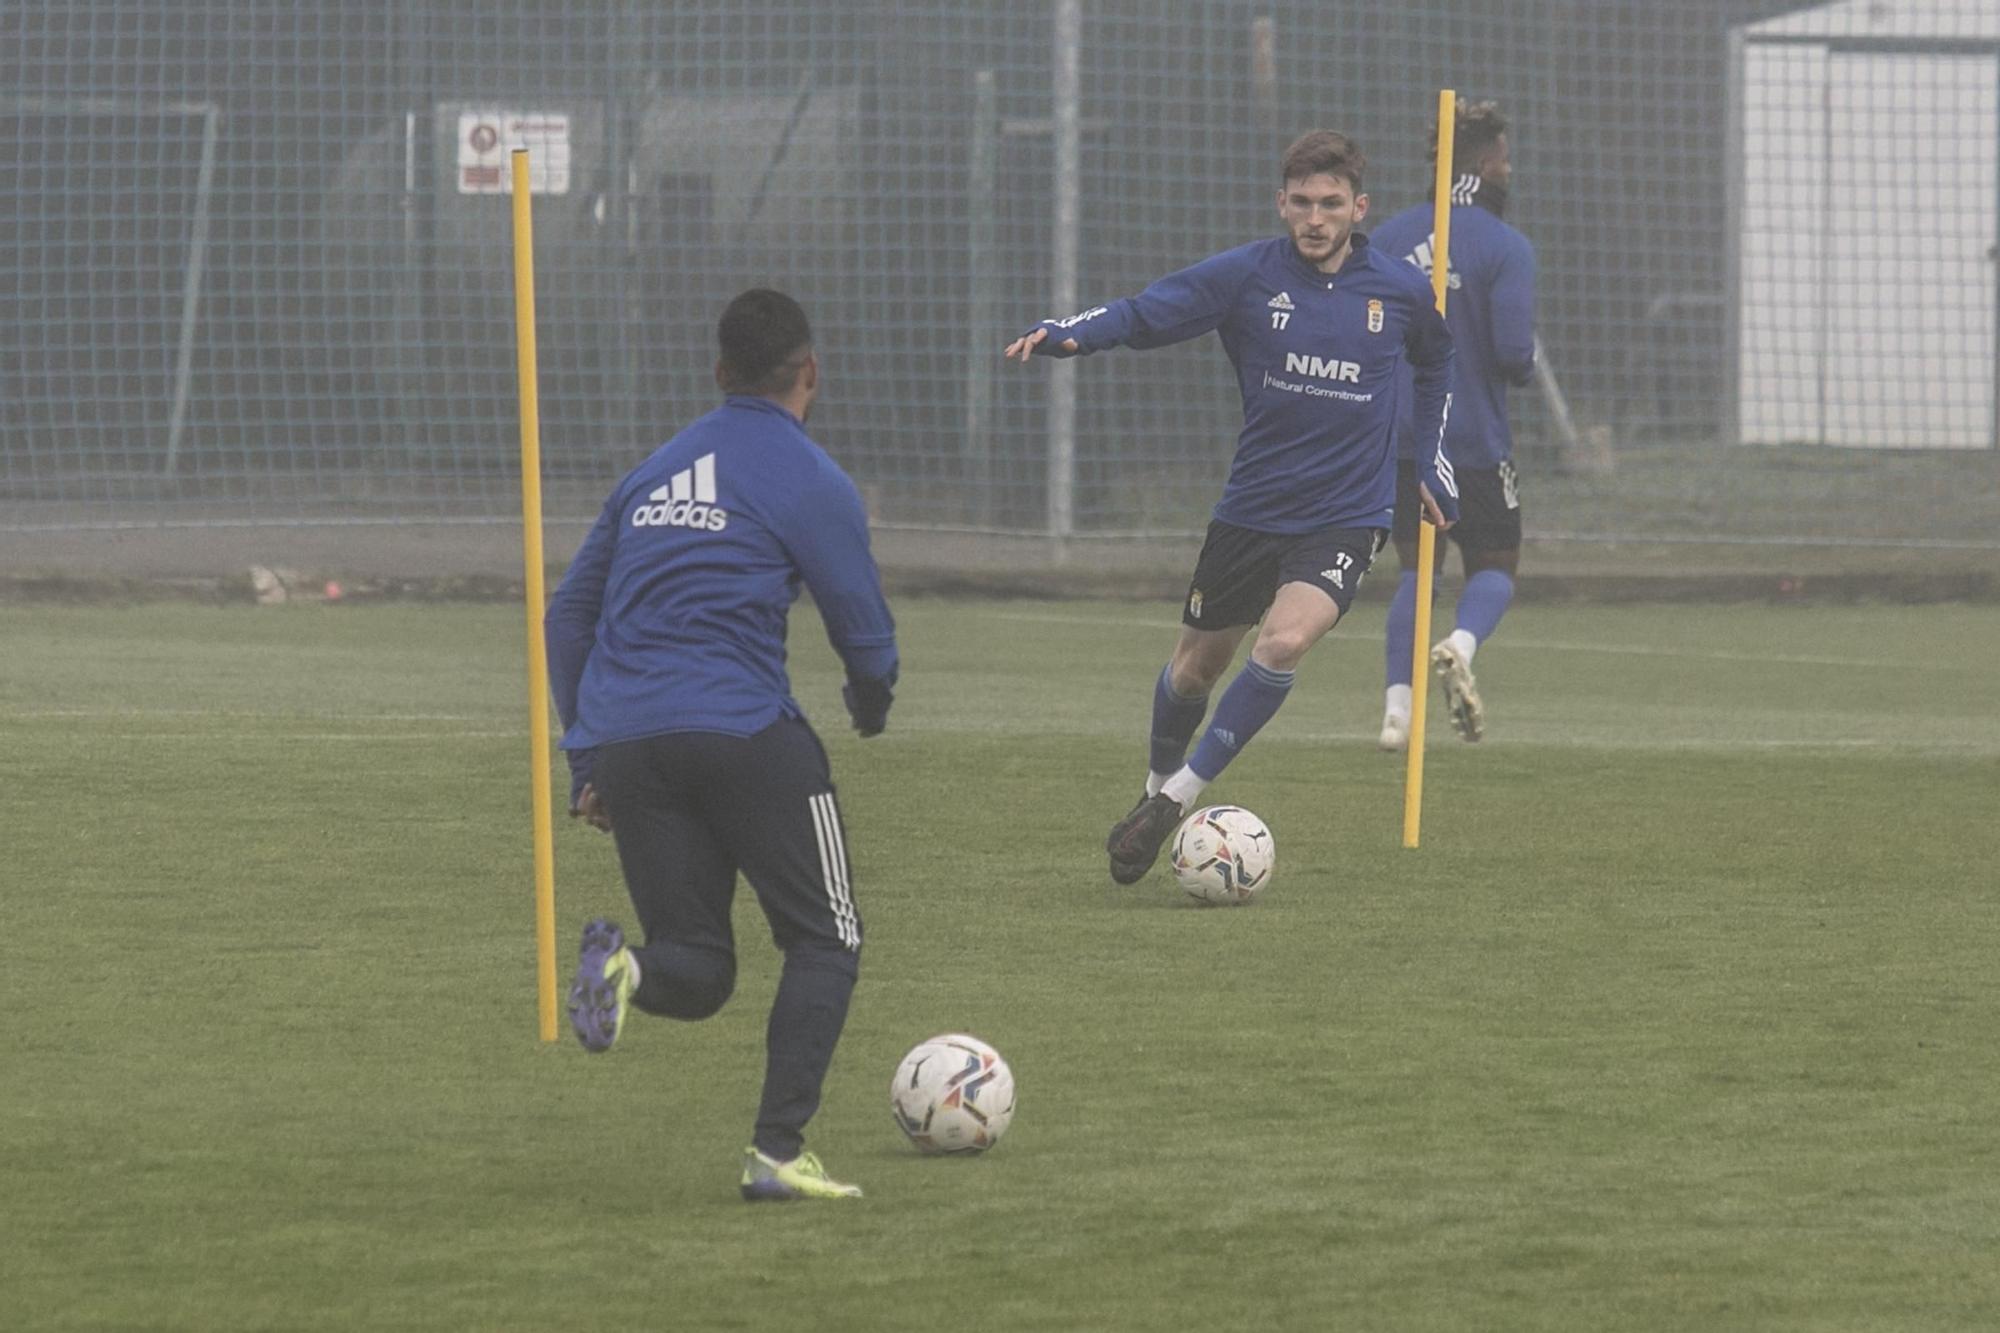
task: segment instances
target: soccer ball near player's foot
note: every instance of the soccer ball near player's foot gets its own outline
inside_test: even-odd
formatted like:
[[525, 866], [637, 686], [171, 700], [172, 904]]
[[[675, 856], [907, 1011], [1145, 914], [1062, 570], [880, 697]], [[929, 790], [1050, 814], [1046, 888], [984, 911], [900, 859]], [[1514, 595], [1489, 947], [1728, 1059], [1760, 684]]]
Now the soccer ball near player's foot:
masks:
[[1247, 901], [1267, 884], [1274, 868], [1275, 852], [1273, 835], [1260, 818], [1239, 806], [1219, 805], [1197, 810], [1180, 825], [1170, 845], [1169, 861], [1178, 882], [1189, 895], [1205, 903], [1232, 905]]
[[891, 1087], [891, 1107], [899, 1128], [920, 1151], [926, 1154], [965, 1154], [981, 1152], [993, 1146], [1007, 1130], [1015, 1108], [1015, 1085], [1010, 1067], [994, 1048], [980, 1039], [964, 1034], [946, 1034], [930, 1038], [913, 1048], [899, 1064]]

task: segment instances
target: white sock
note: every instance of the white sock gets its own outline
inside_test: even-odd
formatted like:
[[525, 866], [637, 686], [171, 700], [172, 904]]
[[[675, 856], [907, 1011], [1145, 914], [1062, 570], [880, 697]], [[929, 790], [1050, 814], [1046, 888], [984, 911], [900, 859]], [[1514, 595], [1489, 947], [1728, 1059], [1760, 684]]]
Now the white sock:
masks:
[[1180, 770], [1165, 781], [1161, 787], [1161, 793], [1174, 800], [1184, 813], [1191, 809], [1195, 801], [1208, 784], [1208, 780], [1201, 777], [1188, 766], [1183, 766]]
[[1406, 683], [1387, 686], [1385, 693], [1385, 717], [1394, 716], [1407, 720], [1412, 716], [1412, 686]]
[[1465, 664], [1470, 665], [1479, 641], [1468, 631], [1461, 628], [1454, 631], [1444, 640], [1455, 649]]
[[627, 963], [635, 992], [642, 979], [642, 969], [637, 955], [628, 947], [625, 951]]
[[1149, 770], [1145, 785], [1145, 793], [1149, 797], [1159, 794], [1169, 775], [1164, 775]]

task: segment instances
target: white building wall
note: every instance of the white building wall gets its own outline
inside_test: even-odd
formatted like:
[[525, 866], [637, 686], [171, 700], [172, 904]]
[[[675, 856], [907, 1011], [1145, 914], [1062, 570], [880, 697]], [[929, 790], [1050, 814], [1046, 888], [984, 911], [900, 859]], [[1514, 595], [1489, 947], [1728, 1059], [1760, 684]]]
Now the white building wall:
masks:
[[[1815, 443], [1866, 448], [1995, 448], [1996, 306], [2000, 306], [2000, 51], [2000, 4], [1874, 3], [1827, 5], [1743, 29], [1738, 122], [1741, 127], [1736, 300], [1738, 428], [1745, 444]], [[1971, 39], [1962, 51], [1837, 46], [1844, 37], [1890, 42]]]
[[1982, 448], [1992, 445], [1996, 263], [1988, 253], [1994, 242], [2000, 118], [2000, 62], [1994, 56], [1836, 53], [1828, 61], [1829, 139], [1824, 439], [1829, 444], [1869, 447]]
[[1824, 113], [1827, 55], [1824, 46], [1747, 46], [1744, 51], [1743, 159], [1744, 179], [1739, 246], [1739, 394], [1741, 438], [1745, 443], [1820, 442], [1821, 431], [1824, 227], [1827, 214]]

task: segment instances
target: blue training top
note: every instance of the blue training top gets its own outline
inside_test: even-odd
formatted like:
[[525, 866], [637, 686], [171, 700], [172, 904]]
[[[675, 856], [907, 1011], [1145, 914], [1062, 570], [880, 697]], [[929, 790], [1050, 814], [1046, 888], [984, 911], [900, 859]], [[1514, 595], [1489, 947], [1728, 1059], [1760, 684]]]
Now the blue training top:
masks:
[[[1512, 442], [1506, 403], [1506, 386], [1527, 384], [1533, 377], [1535, 252], [1528, 238], [1483, 206], [1456, 204], [1451, 212], [1447, 315], [1458, 356], [1453, 408], [1444, 438], [1448, 454], [1459, 466], [1491, 470], [1512, 456]], [[1434, 212], [1429, 204], [1402, 211], [1371, 234], [1379, 252], [1407, 262], [1428, 276], [1432, 269]], [[1399, 456], [1411, 458], [1423, 434], [1414, 413], [1405, 405], [1398, 428]]]
[[790, 692], [785, 647], [788, 611], [803, 585], [813, 593], [832, 643], [852, 679], [887, 680], [898, 667], [893, 625], [870, 550], [865, 510], [852, 482], [787, 410], [767, 398], [733, 395], [658, 449], [617, 485], [562, 580], [544, 619], [551, 681], [568, 751], [670, 732], [699, 731], [751, 736], [780, 718], [804, 716]]
[[1356, 232], [1350, 254], [1337, 273], [1321, 273], [1300, 256], [1288, 235], [1249, 243], [1157, 280], [1136, 296], [1121, 298], [1064, 319], [1041, 322], [1050, 331], [1036, 353], [1061, 357], [1060, 341], [1074, 338], [1082, 355], [1120, 345], [1142, 350], [1182, 342], [1214, 329], [1237, 374], [1245, 416], [1226, 487], [1213, 512], [1220, 521], [1263, 532], [1300, 533], [1332, 527], [1390, 527], [1394, 501], [1394, 429], [1397, 411], [1397, 371], [1407, 365], [1414, 374], [1414, 413], [1419, 433], [1430, 442], [1425, 479], [1448, 515], [1455, 515], [1456, 490], [1441, 435], [1451, 399], [1452, 338], [1421, 275], [1382, 255]]

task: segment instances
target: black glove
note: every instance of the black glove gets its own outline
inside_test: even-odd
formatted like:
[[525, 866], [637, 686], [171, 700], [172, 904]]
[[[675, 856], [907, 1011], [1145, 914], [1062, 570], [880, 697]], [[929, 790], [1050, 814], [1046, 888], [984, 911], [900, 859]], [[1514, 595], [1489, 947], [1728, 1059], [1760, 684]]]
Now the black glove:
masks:
[[876, 736], [885, 729], [897, 676], [893, 671], [888, 677], [873, 680], [851, 679], [843, 686], [842, 696], [855, 730], [864, 738]]

